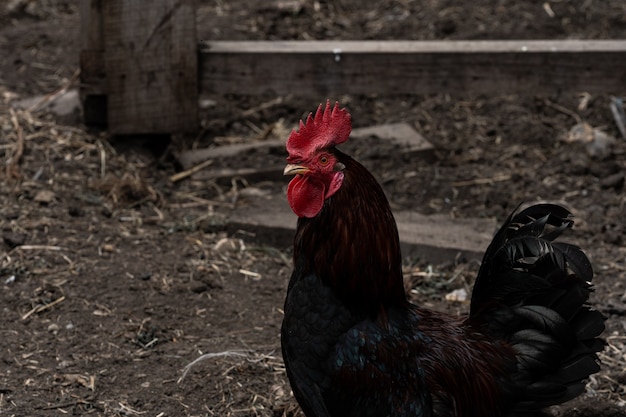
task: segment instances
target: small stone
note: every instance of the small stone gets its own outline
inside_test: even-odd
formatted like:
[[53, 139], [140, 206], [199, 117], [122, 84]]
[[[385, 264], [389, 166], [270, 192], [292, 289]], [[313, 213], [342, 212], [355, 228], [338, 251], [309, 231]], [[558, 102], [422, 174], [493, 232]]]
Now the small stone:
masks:
[[15, 220], [19, 218], [20, 216], [20, 212], [16, 211], [12, 212], [8, 212], [6, 215], [5, 213], [5, 219], [8, 220]]
[[614, 138], [597, 128], [593, 128], [590, 124], [583, 122], [573, 126], [568, 133], [564, 135], [563, 140], [568, 143], [578, 142], [584, 144], [587, 154], [593, 158], [602, 160], [611, 154], [612, 148], [615, 142]]
[[604, 234], [604, 242], [609, 244], [618, 246], [622, 244], [623, 239], [622, 238], [622, 234], [620, 230], [607, 230]]
[[192, 287], [191, 290], [193, 293], [200, 294], [205, 292], [208, 290], [208, 286], [204, 284], [199, 284]]
[[42, 204], [47, 204], [51, 203], [54, 199], [56, 194], [52, 191], [48, 190], [41, 190], [34, 196], [34, 201], [39, 203]]
[[74, 206], [72, 206], [68, 208], [68, 214], [72, 217], [81, 217], [85, 215], [85, 211], [82, 208]]
[[108, 252], [110, 253], [115, 252], [115, 246], [111, 244], [103, 244], [101, 248], [103, 252]]
[[2, 237], [5, 244], [11, 249], [15, 248], [15, 247], [23, 245], [25, 241], [27, 236], [23, 234], [8, 231], [3, 233]]
[[60, 369], [66, 369], [72, 366], [74, 366], [74, 362], [70, 360], [62, 360], [57, 364], [57, 368]]
[[468, 295], [465, 289], [461, 288], [462, 289], [456, 289], [449, 293], [445, 296], [446, 301], [455, 302], [463, 302], [467, 301]]
[[613, 188], [615, 189], [619, 189], [623, 187], [625, 180], [624, 172], [620, 172], [615, 174], [608, 176], [604, 178], [600, 181], [600, 186], [605, 189]]
[[601, 160], [611, 155], [612, 149], [615, 143], [615, 139], [611, 136], [597, 129], [593, 129], [593, 139], [591, 142], [587, 142], [585, 146], [587, 152], [591, 157], [596, 158]]
[[227, 224], [226, 219], [217, 215], [213, 215], [203, 219], [198, 222], [198, 226], [200, 230], [201, 230], [205, 233], [217, 233], [224, 230]]

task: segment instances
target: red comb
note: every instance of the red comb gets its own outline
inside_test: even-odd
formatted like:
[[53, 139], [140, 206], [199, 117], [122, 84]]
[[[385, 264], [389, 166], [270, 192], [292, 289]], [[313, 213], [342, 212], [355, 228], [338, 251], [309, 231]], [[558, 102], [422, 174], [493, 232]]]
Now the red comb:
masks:
[[294, 129], [288, 138], [286, 146], [290, 160], [304, 159], [317, 149], [324, 148], [333, 145], [337, 145], [346, 142], [351, 132], [351, 117], [349, 112], [344, 108], [340, 108], [337, 101], [331, 112], [330, 103], [328, 99], [324, 110], [321, 103], [314, 116], [310, 113], [305, 122], [300, 121], [298, 132]]

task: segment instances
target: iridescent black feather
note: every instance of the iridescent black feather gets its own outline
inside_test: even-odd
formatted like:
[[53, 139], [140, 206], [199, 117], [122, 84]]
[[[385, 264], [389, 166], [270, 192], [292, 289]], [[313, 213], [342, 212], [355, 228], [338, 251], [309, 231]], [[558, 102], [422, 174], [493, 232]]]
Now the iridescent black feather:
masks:
[[553, 241], [574, 224], [570, 212], [560, 206], [549, 204], [538, 204], [511, 215], [497, 233], [485, 254], [474, 288], [468, 324], [484, 329], [491, 337], [508, 341], [517, 353], [517, 372], [513, 376], [513, 385], [518, 392], [519, 404], [511, 411], [521, 416], [525, 410], [533, 410], [567, 401], [583, 392], [586, 378], [599, 370], [597, 354], [603, 347], [603, 342], [597, 337], [604, 331], [604, 317], [598, 312], [589, 308], [586, 303], [592, 290], [593, 269], [589, 260], [580, 248], [572, 244]]

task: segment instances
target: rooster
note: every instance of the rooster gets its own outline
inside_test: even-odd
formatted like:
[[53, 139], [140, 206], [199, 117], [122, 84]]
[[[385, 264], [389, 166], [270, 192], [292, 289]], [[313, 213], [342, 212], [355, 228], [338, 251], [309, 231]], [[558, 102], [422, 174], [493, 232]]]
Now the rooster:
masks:
[[328, 102], [293, 130], [287, 142], [288, 159], [284, 174], [294, 176], [287, 189], [288, 202], [298, 218], [294, 242], [294, 268], [287, 291], [281, 335], [282, 353], [293, 392], [306, 417], [493, 417], [530, 415], [545, 407], [565, 402], [583, 393], [588, 376], [599, 371], [597, 354], [605, 345], [599, 337], [604, 329], [604, 317], [587, 305], [593, 273], [589, 260], [578, 247], [554, 240], [573, 224], [570, 213], [559, 205], [537, 204], [508, 217], [487, 249], [474, 286], [469, 315], [463, 319], [409, 303], [404, 289], [398, 230], [386, 196], [374, 177], [359, 163], [335, 147], [347, 141], [351, 131], [351, 117], [348, 111]]

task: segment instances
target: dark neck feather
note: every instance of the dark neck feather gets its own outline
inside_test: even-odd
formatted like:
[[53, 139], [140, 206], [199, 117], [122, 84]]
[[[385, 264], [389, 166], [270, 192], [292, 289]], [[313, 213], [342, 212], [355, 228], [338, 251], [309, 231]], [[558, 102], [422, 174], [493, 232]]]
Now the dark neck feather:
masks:
[[352, 309], [366, 314], [375, 315], [383, 308], [393, 305], [405, 305], [407, 301], [403, 283], [400, 247], [396, 223], [383, 190], [374, 178], [362, 165], [338, 150], [334, 150], [338, 160], [346, 166], [343, 185], [333, 196], [326, 200], [320, 213], [315, 218], [300, 218], [295, 237], [294, 262], [304, 269], [303, 274], [315, 273], [324, 283], [332, 288], [341, 301]]

